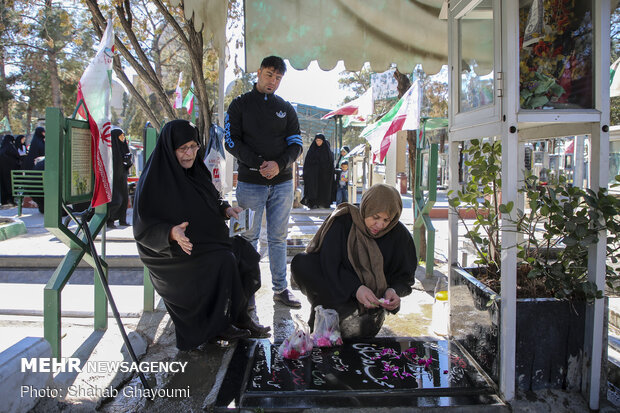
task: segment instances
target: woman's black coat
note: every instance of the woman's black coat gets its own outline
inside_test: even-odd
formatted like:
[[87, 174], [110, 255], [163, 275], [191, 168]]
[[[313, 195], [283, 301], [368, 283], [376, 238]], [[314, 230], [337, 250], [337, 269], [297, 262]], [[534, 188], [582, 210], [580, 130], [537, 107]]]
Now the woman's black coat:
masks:
[[[184, 350], [191, 349], [218, 335], [246, 313], [248, 297], [260, 288], [259, 255], [248, 242], [238, 237], [231, 239], [225, 220], [225, 211], [229, 205], [221, 200], [211, 181], [211, 176], [206, 166], [198, 157], [191, 168], [185, 170], [178, 162], [175, 155], [175, 149], [187, 142], [198, 139], [196, 130], [188, 121], [176, 120], [166, 124], [138, 182], [134, 202], [133, 228], [140, 258], [149, 270], [151, 279], [156, 290], [163, 299], [176, 330], [177, 348]], [[176, 242], [170, 240], [170, 229], [184, 222], [189, 222], [185, 234], [193, 244], [192, 255], [187, 255]]]
[[119, 136], [124, 132], [119, 129], [114, 129], [111, 133], [112, 150], [113, 160], [113, 173], [112, 198], [109, 204], [109, 221], [119, 220], [123, 224], [126, 220], [126, 214], [129, 196], [128, 191], [127, 179], [130, 167], [132, 166], [131, 153], [127, 141], [120, 141]]
[[332, 188], [334, 177], [334, 158], [329, 143], [326, 139], [321, 146], [317, 146], [315, 138], [308, 151], [305, 158], [303, 168], [304, 190], [304, 196], [301, 203], [309, 207], [318, 207], [329, 208], [332, 201]]
[[20, 168], [20, 157], [14, 142], [14, 137], [11, 135], [5, 135], [0, 146], [0, 203], [3, 204], [13, 203], [14, 201], [12, 194], [11, 175], [11, 171]]
[[45, 137], [42, 133], [46, 130], [42, 127], [37, 127], [32, 138], [28, 153], [24, 159], [22, 169], [28, 170], [32, 170], [34, 166], [34, 162], [36, 158], [41, 156], [45, 156]]

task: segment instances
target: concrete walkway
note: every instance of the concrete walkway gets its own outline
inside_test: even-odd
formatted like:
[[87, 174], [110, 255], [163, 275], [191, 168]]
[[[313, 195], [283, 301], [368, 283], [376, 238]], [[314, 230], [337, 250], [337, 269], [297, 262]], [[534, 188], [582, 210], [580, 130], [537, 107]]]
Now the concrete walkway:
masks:
[[[216, 375], [227, 349], [208, 344], [202, 351], [178, 352], [175, 346], [174, 329], [160, 299], [156, 295], [156, 311], [142, 312], [142, 268], [132, 236], [132, 228], [127, 228], [107, 231], [106, 258], [110, 266], [110, 280], [112, 292], [132, 342], [140, 354], [141, 362], [188, 362], [186, 371], [182, 374], [158, 373], [146, 374], [149, 380], [156, 389], [191, 389], [190, 397], [157, 398], [153, 401], [135, 392], [139, 382], [135, 374], [58, 373], [44, 381], [46, 388], [60, 390], [60, 397], [32, 397], [15, 393], [16, 389], [6, 390], [0, 363], [0, 399], [13, 401], [0, 411], [33, 411], [38, 412], [99, 410], [109, 412], [144, 411], [202, 411], [203, 404], [217, 379]], [[25, 208], [21, 219], [27, 227], [27, 233], [0, 242], [0, 352], [12, 347], [26, 337], [42, 337], [43, 287], [68, 248], [44, 229], [42, 215], [35, 209]], [[113, 318], [109, 318], [107, 331], [94, 331], [92, 325], [93, 291], [91, 270], [86, 266], [77, 271], [62, 293], [62, 333], [63, 357], [78, 357], [82, 363], [105, 360], [128, 360], [118, 329]], [[411, 295], [403, 299], [400, 313], [387, 318], [378, 336], [436, 337], [429, 327], [432, 314], [432, 284], [418, 281]], [[257, 295], [257, 316], [261, 323], [273, 327], [273, 342], [285, 339], [294, 329], [293, 317], [298, 315], [307, 320], [311, 306], [298, 291], [294, 292], [302, 301], [302, 309], [293, 310], [273, 302], [268, 259], [261, 260], [262, 286]], [[545, 391], [520, 396], [513, 404], [513, 411], [544, 412], [550, 411], [567, 412], [587, 411], [586, 404], [580, 394]], [[328, 211], [311, 211], [300, 209], [293, 212], [289, 225], [291, 237], [302, 238], [311, 236]], [[447, 220], [436, 220], [436, 272], [445, 273], [447, 266]], [[92, 389], [117, 389], [117, 394], [69, 394], [69, 388]], [[404, 198], [405, 209], [400, 219], [411, 229], [413, 218], [410, 198]], [[33, 375], [20, 373], [11, 380], [16, 383], [26, 383]], [[0, 210], [0, 217], [15, 218], [16, 208]], [[418, 279], [424, 281], [424, 267], [419, 267], [417, 274]], [[617, 411], [607, 403], [601, 411]], [[32, 348], [25, 343], [21, 349], [27, 352]], [[28, 357], [41, 357], [41, 352]]]

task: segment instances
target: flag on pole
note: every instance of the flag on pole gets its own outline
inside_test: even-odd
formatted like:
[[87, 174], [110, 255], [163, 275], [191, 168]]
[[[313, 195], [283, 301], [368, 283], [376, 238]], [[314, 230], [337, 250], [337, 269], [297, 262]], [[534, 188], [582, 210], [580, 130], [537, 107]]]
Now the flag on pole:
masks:
[[378, 121], [369, 125], [361, 132], [360, 137], [364, 138], [370, 143], [374, 153], [379, 153], [379, 158], [381, 161], [384, 159], [392, 139], [392, 135], [401, 130], [414, 130], [419, 128], [419, 122], [421, 102], [421, 93], [419, 81], [415, 81], [412, 85], [391, 110], [387, 113]]
[[10, 132], [11, 130], [8, 119], [6, 116], [1, 120], [0, 121], [0, 132]]
[[179, 109], [183, 107], [183, 97], [182, 93], [181, 84], [183, 76], [183, 72], [180, 72], [178, 80], [175, 91], [175, 96], [174, 107], [175, 109]]
[[91, 157], [94, 167], [95, 183], [92, 202], [92, 206], [94, 207], [110, 202], [112, 193], [112, 179], [113, 167], [112, 162], [110, 108], [112, 70], [114, 47], [114, 36], [112, 20], [109, 18], [105, 31], [97, 48], [96, 54], [79, 80], [77, 102], [83, 101], [83, 105], [78, 112], [84, 119], [88, 118], [91, 136]]
[[194, 99], [194, 87], [193, 80], [190, 87], [190, 88], [182, 103], [183, 107], [185, 107], [190, 115], [191, 115], [193, 111]]
[[369, 89], [356, 99], [328, 113], [321, 118], [323, 120], [331, 118], [337, 115], [356, 115], [362, 119], [366, 118], [372, 114], [374, 109], [373, 93], [372, 86]]

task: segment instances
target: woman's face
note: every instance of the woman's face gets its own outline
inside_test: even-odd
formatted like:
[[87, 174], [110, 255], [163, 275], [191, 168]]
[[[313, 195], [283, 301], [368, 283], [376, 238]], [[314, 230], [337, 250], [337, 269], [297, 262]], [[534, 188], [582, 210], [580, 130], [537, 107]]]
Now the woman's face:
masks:
[[122, 134], [120, 134], [118, 138], [119, 138], [119, 140], [124, 142], [126, 138], [123, 132]]
[[321, 139], [316, 139], [315, 141], [317, 146], [319, 147], [323, 144], [323, 140]]
[[196, 141], [189, 141], [175, 150], [176, 157], [179, 163], [183, 168], [187, 169], [191, 168], [196, 158], [197, 152], [200, 147]]
[[372, 234], [375, 235], [388, 226], [391, 221], [391, 219], [386, 212], [379, 212], [369, 216], [364, 219], [365, 224]]

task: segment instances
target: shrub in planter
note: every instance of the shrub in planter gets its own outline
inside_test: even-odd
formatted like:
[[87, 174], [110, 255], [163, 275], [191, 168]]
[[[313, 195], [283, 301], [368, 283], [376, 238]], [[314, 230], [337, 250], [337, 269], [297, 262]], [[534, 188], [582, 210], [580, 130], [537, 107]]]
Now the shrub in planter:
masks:
[[[517, 219], [517, 230], [523, 235], [518, 245], [517, 292], [517, 382], [524, 388], [555, 387], [571, 388], [579, 386], [580, 374], [579, 364], [583, 343], [583, 326], [585, 303], [604, 296], [587, 278], [588, 248], [599, 241], [599, 230], [607, 230], [607, 252], [610, 263], [615, 266], [619, 258], [620, 201], [603, 190], [596, 192], [572, 187], [562, 180], [546, 186], [540, 185], [536, 177], [531, 175], [526, 178], [522, 191], [527, 200], [526, 211], [516, 210], [513, 214]], [[501, 272], [500, 245], [501, 214], [512, 213], [515, 206], [511, 203], [501, 204], [500, 142], [473, 140], [463, 152], [469, 157], [465, 164], [469, 169], [470, 178], [463, 190], [451, 194], [450, 205], [456, 208], [469, 208], [475, 211], [476, 219], [470, 222], [462, 221], [466, 228], [466, 238], [470, 240], [477, 253], [475, 262], [478, 266], [475, 276], [494, 290], [489, 293], [481, 293], [478, 283], [453, 273], [453, 288], [463, 297], [470, 292], [477, 307], [464, 307], [453, 294], [451, 298], [452, 316], [451, 325], [454, 338], [462, 343], [493, 378], [497, 379], [496, 362], [475, 340], [479, 336], [496, 348], [499, 337], [499, 307], [498, 302]], [[607, 282], [610, 286], [618, 283], [618, 275], [608, 266]], [[470, 331], [462, 319], [468, 314], [471, 320], [489, 318], [486, 324], [475, 321]], [[558, 347], [567, 351], [563, 358], [557, 360]], [[478, 308], [485, 296], [487, 309]]]

